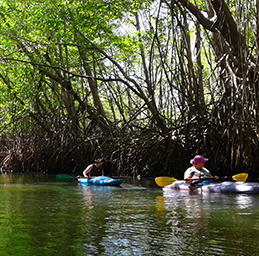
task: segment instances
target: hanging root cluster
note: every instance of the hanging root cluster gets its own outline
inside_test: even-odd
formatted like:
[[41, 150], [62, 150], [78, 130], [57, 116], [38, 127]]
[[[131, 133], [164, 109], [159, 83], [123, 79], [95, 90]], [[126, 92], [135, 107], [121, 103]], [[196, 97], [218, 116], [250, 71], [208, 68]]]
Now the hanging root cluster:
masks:
[[185, 167], [185, 165], [179, 161], [185, 153], [181, 143], [174, 139], [168, 136], [165, 137], [155, 133], [148, 133], [144, 134], [135, 134], [113, 137], [101, 136], [92, 136], [85, 139], [76, 138], [68, 135], [51, 139], [47, 137], [38, 135], [30, 138], [20, 135], [19, 138], [15, 137], [1, 143], [1, 172], [34, 172], [54, 174], [57, 173], [68, 173], [74, 175], [80, 175], [86, 166], [94, 161], [95, 158], [102, 157], [104, 160], [104, 166], [107, 175], [126, 176], [135, 177], [139, 175], [142, 177], [155, 177], [158, 175], [175, 175], [180, 174]]

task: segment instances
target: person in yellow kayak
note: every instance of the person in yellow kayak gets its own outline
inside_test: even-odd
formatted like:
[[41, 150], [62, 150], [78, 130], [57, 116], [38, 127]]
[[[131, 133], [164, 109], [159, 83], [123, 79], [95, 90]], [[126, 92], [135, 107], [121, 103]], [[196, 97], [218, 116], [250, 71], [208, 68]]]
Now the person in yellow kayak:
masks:
[[210, 172], [209, 170], [204, 167], [205, 163], [210, 159], [204, 158], [204, 157], [200, 155], [196, 155], [190, 162], [192, 165], [192, 167], [190, 167], [186, 170], [184, 174], [184, 178], [188, 184], [193, 184], [194, 182], [198, 183], [196, 182], [202, 179], [215, 180], [219, 179], [218, 178], [218, 176], [213, 177]]
[[83, 172], [83, 176], [87, 178], [89, 175], [89, 179], [91, 177], [100, 176], [104, 176], [103, 161], [103, 159], [98, 159], [94, 161], [95, 163], [89, 165]]

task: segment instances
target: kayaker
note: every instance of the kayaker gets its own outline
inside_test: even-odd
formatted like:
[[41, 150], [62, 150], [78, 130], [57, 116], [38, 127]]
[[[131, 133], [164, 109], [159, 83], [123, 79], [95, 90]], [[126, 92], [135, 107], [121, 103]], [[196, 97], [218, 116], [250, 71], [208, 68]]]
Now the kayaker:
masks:
[[94, 161], [95, 163], [89, 165], [83, 172], [83, 176], [85, 177], [104, 176], [103, 161], [103, 159], [98, 159]]
[[204, 157], [200, 155], [196, 155], [190, 162], [192, 165], [192, 167], [190, 167], [186, 170], [184, 174], [184, 178], [186, 181], [186, 183], [191, 184], [201, 179], [215, 180], [219, 179], [218, 178], [217, 176], [213, 177], [210, 172], [209, 170], [204, 167], [205, 163], [210, 159], [204, 158]]

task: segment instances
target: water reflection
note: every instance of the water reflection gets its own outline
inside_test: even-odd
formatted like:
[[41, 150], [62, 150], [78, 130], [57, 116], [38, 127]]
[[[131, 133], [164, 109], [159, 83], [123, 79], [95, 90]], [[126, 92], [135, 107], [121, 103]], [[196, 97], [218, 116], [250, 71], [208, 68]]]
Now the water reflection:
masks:
[[[230, 207], [233, 208], [234, 206], [238, 209], [250, 209], [256, 207], [254, 206], [259, 206], [259, 195], [243, 194], [232, 194], [210, 193], [195, 193], [191, 191], [175, 191], [164, 191], [162, 197], [159, 199], [161, 203], [163, 201], [164, 207], [167, 209], [174, 207], [175, 203], [180, 204], [184, 203], [186, 208], [189, 209], [200, 207], [205, 208], [210, 208], [214, 209], [218, 208], [222, 209], [222, 208], [226, 209]], [[210, 209], [205, 209], [208, 210]], [[163, 200], [162, 199], [163, 196]]]
[[220, 255], [251, 256], [258, 255], [259, 213], [259, 195], [207, 194], [188, 192], [181, 192], [163, 193], [161, 189], [143, 185], [138, 183], [126, 183], [119, 187], [80, 186], [72, 183], [62, 184], [50, 181], [35, 185], [32, 181], [24, 185], [15, 183], [10, 185], [6, 179], [5, 184], [0, 184], [0, 198], [2, 203], [0, 207], [0, 255], [25, 256], [45, 255], [66, 256], [88, 256], [92, 255], [113, 256], [127, 255], [131, 256], [178, 255], [205, 256]]
[[92, 202], [92, 191], [90, 186], [82, 186], [83, 198], [85, 209], [92, 209], [94, 208]]
[[167, 221], [167, 225], [171, 225], [172, 229], [172, 234], [177, 237], [179, 237], [181, 233], [181, 238], [185, 237], [186, 241], [184, 247], [186, 251], [190, 247], [191, 241], [188, 241], [191, 236], [191, 240], [198, 244], [202, 243], [205, 238], [204, 231], [208, 228], [210, 216], [210, 211], [204, 209], [204, 203], [202, 199], [202, 194], [196, 195], [198, 194], [192, 195], [191, 192], [186, 191], [183, 193], [176, 192], [170, 193], [166, 192], [163, 194], [164, 202], [164, 207], [168, 212], [167, 216], [169, 220]]
[[157, 194], [140, 187], [126, 184], [122, 188], [100, 187], [89, 187], [92, 195], [91, 203], [94, 207], [89, 211], [89, 191], [84, 189], [82, 190], [84, 197], [87, 195], [85, 203], [87, 203], [87, 208], [85, 208], [85, 247], [86, 255], [147, 255], [160, 255], [156, 253], [159, 249], [164, 247], [164, 241], [163, 237], [165, 237], [164, 231], [164, 219], [157, 215], [155, 206], [153, 203]]
[[171, 227], [172, 237], [173, 241], [180, 246], [180, 255], [188, 254], [193, 255], [254, 255], [255, 250], [249, 248], [248, 244], [254, 244], [253, 236], [257, 237], [258, 233], [259, 221], [258, 216], [259, 196], [246, 194], [222, 194], [194, 193], [190, 191], [164, 191], [162, 196], [160, 195], [156, 197], [156, 206], [157, 212], [165, 214], [167, 220], [166, 225]]
[[253, 204], [253, 198], [255, 198], [250, 195], [244, 194], [238, 194], [240, 195], [236, 195], [236, 200], [237, 208], [242, 210], [244, 209], [251, 208], [251, 207]]

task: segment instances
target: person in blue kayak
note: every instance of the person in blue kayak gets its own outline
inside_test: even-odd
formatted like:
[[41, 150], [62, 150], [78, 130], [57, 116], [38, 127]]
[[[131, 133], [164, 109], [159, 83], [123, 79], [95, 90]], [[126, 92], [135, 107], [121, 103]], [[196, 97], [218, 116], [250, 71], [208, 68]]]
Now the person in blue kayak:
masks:
[[98, 176], [104, 176], [103, 161], [103, 159], [98, 159], [94, 161], [94, 163], [89, 165], [83, 172], [83, 176], [86, 177], [90, 177], [88, 178]]
[[219, 179], [218, 178], [217, 176], [213, 177], [210, 172], [209, 170], [204, 167], [205, 163], [210, 159], [204, 158], [204, 157], [200, 155], [196, 155], [190, 162], [192, 165], [192, 167], [190, 167], [186, 170], [184, 174], [184, 178], [186, 181], [186, 183], [191, 184], [198, 181], [202, 179], [215, 180]]

